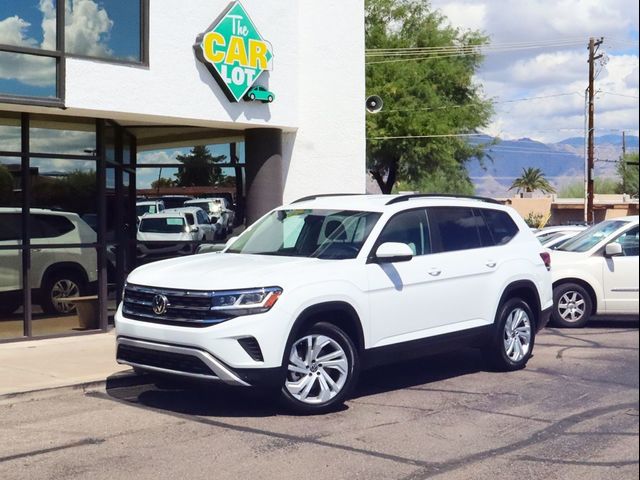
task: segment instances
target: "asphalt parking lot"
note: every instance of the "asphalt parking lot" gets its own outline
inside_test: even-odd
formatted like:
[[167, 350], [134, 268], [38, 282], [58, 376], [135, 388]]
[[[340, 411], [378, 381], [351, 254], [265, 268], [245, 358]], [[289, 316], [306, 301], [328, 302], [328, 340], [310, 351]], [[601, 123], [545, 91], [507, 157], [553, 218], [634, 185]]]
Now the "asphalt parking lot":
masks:
[[299, 417], [287, 415], [259, 392], [218, 386], [206, 389], [186, 389], [176, 385], [160, 388], [150, 384], [86, 392], [72, 391], [48, 397], [18, 400], [0, 405], [0, 479], [148, 478], [267, 479], [421, 479], [426, 478], [471, 479], [517, 478], [522, 479], [638, 479], [638, 321], [594, 321], [583, 330], [546, 329], [538, 338], [534, 356], [525, 370], [506, 374], [487, 372], [477, 351], [467, 350], [381, 368], [364, 374], [354, 397], [343, 410], [325, 416]]

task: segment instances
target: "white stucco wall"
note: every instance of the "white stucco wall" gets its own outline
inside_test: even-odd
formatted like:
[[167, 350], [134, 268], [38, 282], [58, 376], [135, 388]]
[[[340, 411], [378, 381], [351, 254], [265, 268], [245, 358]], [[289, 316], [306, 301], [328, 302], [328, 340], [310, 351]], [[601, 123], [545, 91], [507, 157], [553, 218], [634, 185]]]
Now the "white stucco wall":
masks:
[[205, 31], [230, 2], [224, 0], [151, 0], [150, 5], [149, 67], [137, 67], [73, 58], [67, 59], [66, 102], [69, 113], [120, 119], [243, 129], [264, 126], [281, 128], [285, 131], [284, 170], [285, 181], [284, 200], [288, 201], [304, 195], [325, 192], [365, 192], [364, 65], [364, 0], [333, 0], [311, 1], [289, 0], [242, 0], [243, 4], [263, 38], [270, 42], [274, 51], [273, 70], [259, 80], [277, 95], [276, 101], [268, 105], [257, 102], [230, 102], [205, 67], [195, 57], [193, 47], [197, 35]]

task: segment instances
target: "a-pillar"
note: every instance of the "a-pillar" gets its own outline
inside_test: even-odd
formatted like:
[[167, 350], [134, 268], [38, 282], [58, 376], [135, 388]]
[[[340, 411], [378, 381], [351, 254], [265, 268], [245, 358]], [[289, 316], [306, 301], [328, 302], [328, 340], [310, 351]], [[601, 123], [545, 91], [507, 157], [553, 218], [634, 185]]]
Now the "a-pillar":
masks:
[[245, 130], [246, 207], [245, 214], [246, 224], [249, 225], [273, 208], [282, 204], [283, 195], [282, 133], [281, 129], [266, 128]]

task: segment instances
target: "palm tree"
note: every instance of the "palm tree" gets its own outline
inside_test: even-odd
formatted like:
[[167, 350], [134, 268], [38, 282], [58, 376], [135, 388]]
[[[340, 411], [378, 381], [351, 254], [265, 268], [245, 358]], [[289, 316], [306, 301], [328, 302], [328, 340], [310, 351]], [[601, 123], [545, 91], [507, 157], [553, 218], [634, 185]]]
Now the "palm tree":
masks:
[[556, 190], [553, 187], [546, 179], [543, 172], [538, 168], [527, 168], [523, 170], [523, 174], [515, 180], [509, 190], [516, 188], [518, 193], [521, 191], [528, 192], [532, 192], [539, 190], [545, 193], [555, 193]]

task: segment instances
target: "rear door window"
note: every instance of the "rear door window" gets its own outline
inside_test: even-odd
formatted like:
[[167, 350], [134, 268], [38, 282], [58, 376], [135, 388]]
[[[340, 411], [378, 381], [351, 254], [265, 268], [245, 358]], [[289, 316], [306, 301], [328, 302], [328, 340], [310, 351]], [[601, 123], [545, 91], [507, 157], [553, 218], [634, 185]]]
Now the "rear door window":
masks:
[[446, 252], [480, 248], [490, 241], [490, 234], [482, 216], [475, 213], [473, 208], [463, 207], [429, 207], [427, 211], [434, 252]]
[[0, 215], [0, 241], [14, 241], [21, 240], [22, 234], [22, 228], [20, 214], [16, 213], [5, 213]]

